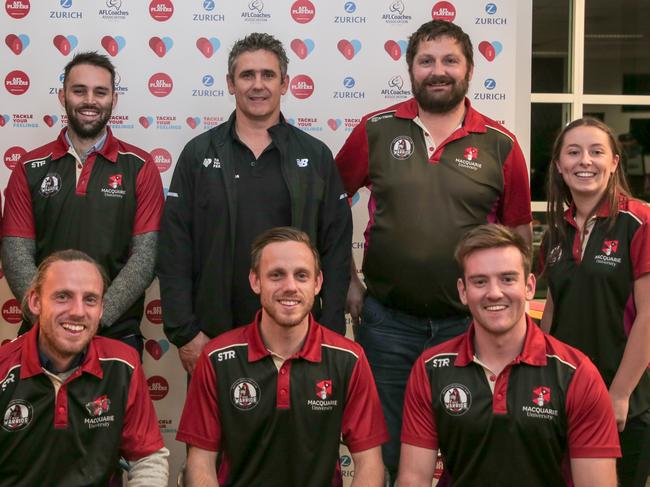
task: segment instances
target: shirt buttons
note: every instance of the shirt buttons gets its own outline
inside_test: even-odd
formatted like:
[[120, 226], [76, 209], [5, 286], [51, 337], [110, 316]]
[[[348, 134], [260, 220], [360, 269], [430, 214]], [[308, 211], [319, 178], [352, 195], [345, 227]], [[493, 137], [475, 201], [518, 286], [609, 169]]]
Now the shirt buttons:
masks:
[[251, 167], [255, 167], [256, 165], [256, 161], [253, 161], [250, 163]]
[[286, 374], [286, 370], [284, 367], [280, 369], [280, 371], [281, 375], [285, 375]]
[[428, 148], [429, 152], [433, 152], [434, 150], [434, 148], [432, 147], [430, 147]]
[[489, 378], [489, 380], [493, 382], [496, 381], [496, 376], [494, 375], [490, 375]]
[[63, 407], [59, 407], [58, 410], [59, 413], [62, 414], [65, 412], [65, 408]]
[[499, 400], [503, 399], [503, 395], [501, 394], [497, 394], [496, 398], [497, 396], [497, 400], [498, 398]]
[[285, 389], [281, 389], [280, 393], [283, 397], [284, 396], [287, 394], [287, 390]]

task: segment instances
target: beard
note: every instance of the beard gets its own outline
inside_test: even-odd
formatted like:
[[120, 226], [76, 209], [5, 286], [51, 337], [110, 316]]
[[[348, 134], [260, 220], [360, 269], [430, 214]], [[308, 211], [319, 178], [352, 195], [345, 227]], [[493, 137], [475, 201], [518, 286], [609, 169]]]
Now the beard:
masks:
[[[446, 113], [452, 110], [462, 103], [467, 93], [469, 85], [469, 77], [467, 76], [461, 80], [456, 80], [448, 76], [430, 76], [420, 82], [416, 82], [411, 74], [412, 93], [418, 104], [424, 111], [439, 114]], [[440, 83], [446, 83], [451, 85], [451, 90], [447, 93], [430, 93], [426, 87]]]
[[[68, 124], [75, 134], [82, 139], [92, 139], [98, 136], [106, 126], [112, 114], [112, 102], [107, 106], [102, 106], [80, 105], [76, 107], [71, 106], [66, 100], [65, 108], [68, 119]], [[90, 109], [99, 110], [99, 118], [92, 122], [83, 122], [75, 113], [85, 109]]]

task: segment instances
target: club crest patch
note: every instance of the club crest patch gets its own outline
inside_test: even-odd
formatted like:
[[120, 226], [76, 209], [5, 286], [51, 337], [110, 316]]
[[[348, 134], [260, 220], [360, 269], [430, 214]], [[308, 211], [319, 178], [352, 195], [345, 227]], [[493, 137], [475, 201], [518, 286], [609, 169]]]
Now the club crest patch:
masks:
[[449, 415], [456, 416], [460, 416], [466, 413], [471, 408], [471, 394], [468, 388], [461, 384], [455, 383], [449, 385], [443, 389], [440, 396], [440, 400], [446, 411]]
[[259, 386], [254, 380], [247, 378], [242, 378], [233, 383], [231, 387], [231, 402], [236, 408], [243, 411], [250, 410], [256, 407], [260, 400], [261, 396], [261, 392]]
[[406, 136], [399, 136], [394, 138], [390, 145], [391, 154], [395, 159], [402, 160], [408, 159], [413, 153], [414, 149], [414, 145], [413, 141], [410, 137]]
[[51, 173], [46, 175], [41, 184], [39, 191], [41, 195], [45, 197], [49, 197], [54, 195], [60, 191], [61, 187], [61, 177], [56, 173]]
[[33, 418], [33, 409], [31, 404], [23, 400], [12, 400], [8, 405], [3, 417], [2, 428], [7, 431], [12, 432], [21, 430], [27, 427], [31, 422]]

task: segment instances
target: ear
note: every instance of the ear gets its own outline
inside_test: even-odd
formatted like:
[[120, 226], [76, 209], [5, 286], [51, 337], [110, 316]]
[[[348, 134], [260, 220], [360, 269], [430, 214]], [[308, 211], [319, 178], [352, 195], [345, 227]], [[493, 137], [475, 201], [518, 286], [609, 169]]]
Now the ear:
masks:
[[235, 89], [234, 82], [230, 74], [227, 74], [226, 76], [226, 80], [229, 94], [234, 95], [235, 93]]
[[117, 107], [118, 99], [118, 94], [113, 88], [112, 103], [112, 108], [114, 112], [116, 105]]
[[620, 161], [620, 156], [618, 155], [614, 155], [613, 162], [613, 166], [612, 175], [616, 170]]
[[252, 290], [258, 295], [261, 293], [261, 289], [259, 276], [251, 269], [249, 272], [249, 282]]
[[323, 275], [321, 270], [316, 277], [315, 295], [318, 295], [322, 287], [323, 279]]
[[535, 274], [530, 273], [527, 278], [526, 281], [525, 292], [526, 296], [526, 300], [529, 301], [533, 299], [535, 294], [536, 284], [536, 279], [534, 275]]
[[287, 91], [289, 86], [289, 77], [290, 76], [286, 75], [282, 78], [281, 83], [281, 93], [282, 95], [286, 94]]
[[63, 87], [59, 89], [58, 94], [58, 98], [61, 105], [61, 106], [65, 107], [65, 87]]
[[30, 290], [27, 302], [30, 312], [35, 316], [40, 316], [42, 307], [40, 297], [34, 290]]
[[467, 301], [465, 284], [463, 279], [462, 278], [458, 278], [457, 283], [457, 288], [459, 295], [462, 304], [467, 305]]
[[472, 65], [473, 66], [468, 66], [468, 73], [467, 77], [468, 81], [471, 81], [473, 77], [474, 66]]

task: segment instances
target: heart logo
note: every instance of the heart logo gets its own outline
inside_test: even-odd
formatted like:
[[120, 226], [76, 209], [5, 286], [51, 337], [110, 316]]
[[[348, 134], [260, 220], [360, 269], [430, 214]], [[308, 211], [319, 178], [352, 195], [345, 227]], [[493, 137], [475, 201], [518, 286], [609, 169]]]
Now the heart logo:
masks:
[[335, 131], [336, 130], [340, 127], [342, 122], [341, 121], [340, 119], [328, 119], [327, 123], [331, 130]]
[[59, 118], [55, 115], [46, 114], [43, 118], [44, 123], [49, 127], [53, 127], [57, 122]]
[[150, 339], [145, 342], [145, 348], [150, 355], [156, 360], [158, 360], [162, 357], [163, 353], [162, 348], [158, 342], [152, 339]]
[[360, 51], [361, 47], [361, 42], [355, 39], [353, 40], [349, 40], [341, 39], [337, 44], [337, 48], [343, 55], [346, 59], [350, 60]]
[[73, 50], [77, 47], [78, 43], [77, 37], [73, 35], [64, 36], [62, 35], [58, 35], [54, 37], [53, 42], [54, 46], [65, 56], [67, 56]]
[[207, 58], [211, 58], [214, 53], [219, 49], [220, 45], [219, 39], [212, 37], [208, 38], [202, 37], [196, 40], [196, 45], [200, 52]]
[[482, 41], [478, 46], [479, 52], [490, 62], [494, 60], [503, 50], [503, 46], [501, 42], [497, 41], [491, 41], [493, 42], [486, 41]]
[[113, 57], [117, 55], [125, 45], [126, 42], [124, 38], [121, 36], [112, 37], [107, 35], [101, 39], [101, 44], [109, 55], [113, 56]]
[[200, 124], [200, 118], [198, 117], [188, 117], [186, 120], [187, 125], [194, 129]]
[[309, 39], [295, 39], [291, 42], [290, 46], [293, 51], [300, 59], [304, 59], [312, 52], [315, 45], [313, 40]]
[[171, 38], [167, 37], [160, 38], [160, 37], [155, 36], [149, 39], [149, 46], [155, 54], [159, 57], [163, 58], [173, 45], [173, 42]]
[[14, 54], [18, 55], [29, 45], [30, 41], [28, 36], [24, 34], [17, 35], [13, 34], [8, 34], [5, 39], [5, 43]]
[[406, 52], [407, 42], [403, 40], [396, 41], [394, 40], [388, 40], [384, 45], [385, 50], [392, 59], [396, 61], [400, 59], [402, 55]]
[[0, 127], [4, 126], [10, 119], [9, 115], [5, 114], [4, 113], [1, 117], [0, 115]]
[[140, 116], [138, 120], [141, 126], [146, 129], [152, 124], [153, 120], [154, 119], [150, 116]]

